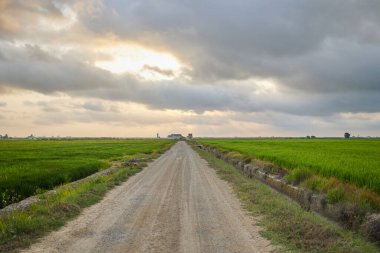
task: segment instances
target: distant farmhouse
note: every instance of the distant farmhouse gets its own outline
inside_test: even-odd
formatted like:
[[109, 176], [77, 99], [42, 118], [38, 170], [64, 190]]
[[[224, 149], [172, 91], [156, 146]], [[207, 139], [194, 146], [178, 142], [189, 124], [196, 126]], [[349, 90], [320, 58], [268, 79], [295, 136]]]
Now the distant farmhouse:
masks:
[[169, 139], [173, 139], [177, 140], [185, 138], [180, 134], [171, 134], [169, 135], [168, 136]]
[[26, 139], [33, 140], [37, 139], [32, 133], [30, 136], [26, 137]]
[[8, 134], [3, 135], [5, 136], [1, 135], [0, 134], [0, 139], [8, 139], [8, 137], [9, 139]]

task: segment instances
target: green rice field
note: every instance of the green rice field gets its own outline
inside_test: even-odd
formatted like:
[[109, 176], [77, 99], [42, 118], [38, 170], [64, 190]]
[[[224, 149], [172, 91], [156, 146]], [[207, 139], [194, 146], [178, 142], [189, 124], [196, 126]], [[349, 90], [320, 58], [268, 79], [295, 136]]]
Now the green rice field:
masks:
[[169, 147], [173, 142], [169, 140], [140, 139], [136, 140], [48, 140], [0, 140], [0, 208], [42, 191], [53, 188], [55, 186], [77, 180], [83, 178], [100, 170], [108, 168], [111, 160], [120, 159], [130, 159], [140, 154], [150, 154], [161, 151]]
[[272, 162], [280, 166], [289, 170], [299, 169], [308, 170], [314, 172], [318, 175], [329, 178], [334, 177], [344, 182], [350, 183], [359, 187], [368, 189], [380, 195], [380, 139], [201, 139], [197, 142], [218, 147], [223, 150], [235, 151], [251, 157]]

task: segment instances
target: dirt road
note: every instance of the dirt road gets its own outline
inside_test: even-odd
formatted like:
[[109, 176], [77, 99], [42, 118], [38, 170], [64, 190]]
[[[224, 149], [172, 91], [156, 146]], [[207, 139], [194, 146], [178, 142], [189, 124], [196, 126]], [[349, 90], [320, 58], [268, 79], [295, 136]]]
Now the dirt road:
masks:
[[228, 184], [217, 177], [214, 170], [207, 165], [185, 142], [178, 142], [176, 145], [138, 174], [120, 186], [109, 192], [101, 202], [88, 208], [77, 218], [58, 231], [52, 233], [24, 252], [158, 252], [162, 253], [169, 252], [269, 252], [272, 248], [269, 242], [261, 237], [258, 232], [259, 228], [254, 225], [254, 221], [242, 209], [239, 202], [232, 192]]

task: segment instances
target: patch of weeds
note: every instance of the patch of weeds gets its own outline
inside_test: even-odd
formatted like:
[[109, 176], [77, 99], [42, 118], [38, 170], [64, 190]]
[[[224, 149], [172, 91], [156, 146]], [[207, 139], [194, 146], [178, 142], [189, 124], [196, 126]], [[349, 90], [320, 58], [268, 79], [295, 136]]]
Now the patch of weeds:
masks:
[[360, 207], [367, 210], [380, 210], [380, 196], [375, 194], [371, 191], [367, 189], [363, 189], [355, 191], [359, 194], [353, 196], [357, 196], [356, 199], [353, 199], [353, 202], [357, 202], [360, 203]]
[[2, 220], [0, 220], [0, 234], [4, 234], [6, 229], [6, 226]]
[[319, 193], [322, 192], [323, 189], [325, 184], [326, 184], [326, 179], [315, 175], [308, 178], [302, 182], [302, 186], [303, 186], [308, 189], [312, 190], [311, 191]]
[[333, 204], [343, 201], [345, 197], [345, 192], [340, 188], [333, 188], [328, 190], [326, 195], [328, 203]]
[[293, 185], [297, 185], [301, 183], [303, 181], [313, 176], [313, 172], [310, 172], [312, 171], [306, 169], [302, 169], [298, 168], [299, 169], [295, 169], [291, 170], [289, 174], [285, 176], [285, 178], [288, 183], [292, 183]]
[[49, 210], [52, 217], [60, 218], [61, 217], [67, 217], [65, 216], [71, 217], [71, 216], [79, 214], [81, 208], [79, 205], [75, 204], [62, 202], [63, 203], [58, 203], [55, 205]]
[[244, 157], [243, 155], [242, 161], [246, 164], [251, 162], [252, 160], [252, 158], [250, 156], [246, 155]]
[[314, 192], [319, 193], [323, 193], [327, 195], [328, 203], [333, 204], [342, 201], [355, 205], [360, 209], [366, 212], [375, 212], [380, 210], [380, 196], [369, 189], [365, 188], [360, 188], [351, 184], [346, 183], [339, 180], [335, 178], [327, 178], [315, 175], [314, 175], [302, 182], [301, 185], [306, 188]]
[[0, 208], [4, 207], [10, 204], [15, 203], [21, 200], [22, 198], [23, 197], [19, 194], [13, 189], [5, 189], [0, 195]]

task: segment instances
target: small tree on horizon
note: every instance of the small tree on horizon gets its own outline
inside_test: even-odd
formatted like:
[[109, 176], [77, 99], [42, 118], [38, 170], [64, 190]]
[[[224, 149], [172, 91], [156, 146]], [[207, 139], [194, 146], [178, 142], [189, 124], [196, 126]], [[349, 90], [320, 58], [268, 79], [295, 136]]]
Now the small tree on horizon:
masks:
[[345, 138], [348, 139], [350, 138], [350, 133], [346, 132], [344, 135]]

